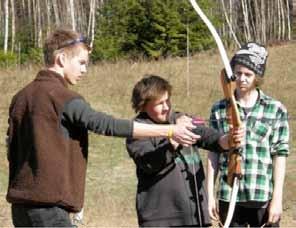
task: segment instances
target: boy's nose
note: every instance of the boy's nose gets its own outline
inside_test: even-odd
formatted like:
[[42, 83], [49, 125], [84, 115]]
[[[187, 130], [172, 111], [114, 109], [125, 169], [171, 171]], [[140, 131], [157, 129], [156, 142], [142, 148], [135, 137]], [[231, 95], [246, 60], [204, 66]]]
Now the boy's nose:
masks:
[[88, 72], [87, 71], [87, 67], [86, 66], [82, 66], [81, 68], [81, 72], [84, 73]]
[[164, 111], [165, 110], [169, 110], [169, 104], [168, 103], [164, 103], [163, 106]]

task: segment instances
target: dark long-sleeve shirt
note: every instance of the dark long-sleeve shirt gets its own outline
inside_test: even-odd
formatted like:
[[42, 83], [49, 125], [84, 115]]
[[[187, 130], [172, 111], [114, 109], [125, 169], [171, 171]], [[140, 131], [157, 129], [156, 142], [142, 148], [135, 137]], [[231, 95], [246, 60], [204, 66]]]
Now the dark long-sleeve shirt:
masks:
[[[218, 142], [221, 135], [216, 131], [210, 128], [203, 126], [198, 126], [193, 131], [202, 137], [197, 144], [191, 147], [184, 147], [180, 146], [175, 150], [167, 138], [156, 138], [156, 137], [141, 139], [127, 139], [127, 149], [136, 164], [138, 181], [136, 201], [138, 220], [140, 226], [161, 226], [165, 227], [172, 226], [199, 225], [204, 226], [210, 224], [210, 220], [207, 210], [207, 196], [205, 188], [205, 176], [201, 160], [198, 151], [199, 147], [210, 150], [223, 151]], [[150, 124], [154, 123], [146, 113], [141, 113], [134, 119], [137, 121]], [[172, 122], [176, 119], [173, 116]], [[199, 216], [201, 220], [199, 224]]]

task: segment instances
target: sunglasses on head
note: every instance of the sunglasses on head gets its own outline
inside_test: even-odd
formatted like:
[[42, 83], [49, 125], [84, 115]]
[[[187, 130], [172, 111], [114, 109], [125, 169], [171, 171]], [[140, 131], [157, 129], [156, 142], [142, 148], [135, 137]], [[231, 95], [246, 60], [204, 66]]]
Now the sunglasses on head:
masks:
[[58, 49], [64, 48], [70, 46], [80, 43], [83, 43], [87, 45], [88, 46], [89, 46], [88, 41], [88, 39], [86, 37], [82, 36], [79, 37], [79, 38], [71, 40], [66, 41], [59, 46]]

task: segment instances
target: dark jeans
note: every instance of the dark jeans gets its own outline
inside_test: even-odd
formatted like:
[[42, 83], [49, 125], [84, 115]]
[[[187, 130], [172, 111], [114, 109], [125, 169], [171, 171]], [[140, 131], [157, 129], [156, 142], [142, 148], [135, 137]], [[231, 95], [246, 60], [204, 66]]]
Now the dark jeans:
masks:
[[73, 226], [69, 216], [69, 213], [65, 210], [59, 207], [55, 206], [49, 206], [45, 207], [39, 206], [29, 206], [16, 204], [12, 204], [11, 211], [12, 209], [12, 217], [13, 223], [15, 227], [77, 227]]
[[[244, 207], [239, 205], [235, 205], [235, 209], [232, 220], [230, 226], [231, 227], [247, 227], [248, 225], [251, 227], [260, 227], [264, 225], [264, 227], [279, 227], [279, 222], [272, 224], [267, 224], [268, 216], [268, 207], [266, 208], [258, 208]], [[227, 216], [229, 203], [221, 201], [219, 201], [219, 212], [221, 221], [224, 225]]]

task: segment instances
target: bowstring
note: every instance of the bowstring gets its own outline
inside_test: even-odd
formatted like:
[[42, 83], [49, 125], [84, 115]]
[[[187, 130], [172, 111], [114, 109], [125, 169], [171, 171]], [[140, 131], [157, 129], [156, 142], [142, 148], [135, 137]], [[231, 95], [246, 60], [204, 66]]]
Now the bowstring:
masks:
[[[196, 175], [195, 162], [192, 162], [192, 169], [194, 180], [194, 184], [196, 199], [197, 208], [198, 212], [199, 226], [200, 227], [202, 227], [201, 215], [200, 202], [199, 197], [199, 193], [197, 184]], [[193, 146], [190, 146], [191, 156], [193, 159], [194, 157]]]

